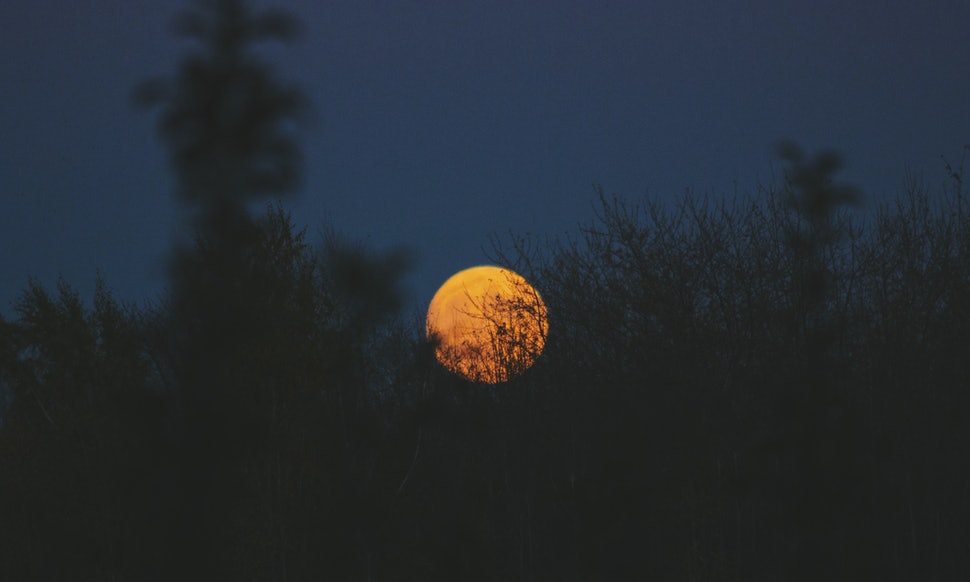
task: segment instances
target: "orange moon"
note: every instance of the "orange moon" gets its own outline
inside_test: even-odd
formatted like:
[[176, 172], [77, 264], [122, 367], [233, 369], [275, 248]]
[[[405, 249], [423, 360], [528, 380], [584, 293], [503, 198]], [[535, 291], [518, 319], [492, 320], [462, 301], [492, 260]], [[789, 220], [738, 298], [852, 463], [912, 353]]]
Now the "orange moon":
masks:
[[543, 350], [548, 332], [547, 310], [538, 292], [520, 275], [510, 270], [494, 266], [476, 266], [459, 272], [448, 279], [435, 294], [429, 306], [426, 325], [428, 338], [436, 344], [436, 357], [443, 366], [452, 372], [472, 382], [494, 384], [507, 381], [522, 373], [532, 366]]

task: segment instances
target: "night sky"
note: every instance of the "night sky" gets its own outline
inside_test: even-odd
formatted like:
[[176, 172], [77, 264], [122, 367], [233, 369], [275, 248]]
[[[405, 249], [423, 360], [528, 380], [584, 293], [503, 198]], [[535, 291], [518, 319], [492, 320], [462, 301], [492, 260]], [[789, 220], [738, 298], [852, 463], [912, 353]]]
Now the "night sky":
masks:
[[[413, 306], [425, 306], [437, 286], [456, 270], [485, 261], [490, 236], [511, 232], [557, 236], [593, 219], [594, 183], [619, 196], [677, 202], [688, 188], [706, 198], [750, 193], [780, 171], [771, 145], [780, 138], [793, 139], [809, 151], [831, 146], [846, 157], [845, 180], [863, 188], [869, 206], [891, 199], [912, 174], [937, 191], [945, 180], [941, 155], [957, 163], [970, 139], [969, 3], [965, 0], [814, 2], [776, 0], [623, 2], [573, 0], [517, 2], [337, 0], [280, 2], [303, 22], [303, 33], [295, 44], [263, 50], [282, 78], [302, 85], [315, 108], [303, 135], [306, 170], [302, 191], [286, 203], [298, 225], [307, 226], [313, 241], [324, 224], [378, 249], [409, 247], [418, 261], [408, 281]], [[131, 106], [131, 88], [141, 80], [171, 73], [187, 47], [170, 34], [172, 16], [186, 3], [151, 0], [46, 1], [5, 0], [0, 6], [0, 310], [9, 315], [30, 276], [51, 287], [59, 274], [89, 298], [98, 271], [118, 298], [135, 303], [154, 298], [166, 288], [166, 258], [185, 221], [165, 152], [157, 139], [154, 115]]]

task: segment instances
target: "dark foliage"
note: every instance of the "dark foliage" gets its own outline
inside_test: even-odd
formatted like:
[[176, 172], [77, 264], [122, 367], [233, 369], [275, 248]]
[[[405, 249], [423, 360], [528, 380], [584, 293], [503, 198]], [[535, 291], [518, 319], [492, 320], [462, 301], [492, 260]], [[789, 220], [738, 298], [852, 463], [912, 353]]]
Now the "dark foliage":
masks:
[[[836, 236], [791, 242], [810, 230], [789, 197], [812, 195], [792, 185], [751, 200], [708, 204], [689, 198], [672, 210], [634, 207], [602, 195], [598, 219], [575, 238], [545, 244], [518, 238], [495, 253], [535, 281], [549, 307], [551, 332], [546, 351], [533, 370], [505, 385], [473, 385], [450, 376], [435, 363], [418, 321], [366, 320], [393, 284], [345, 274], [340, 252], [356, 261], [351, 273], [374, 273], [373, 265], [399, 261], [337, 246], [318, 255], [279, 208], [270, 208], [248, 257], [258, 273], [243, 320], [219, 345], [193, 344], [170, 304], [139, 310], [118, 306], [102, 286], [90, 310], [65, 283], [52, 295], [35, 284], [25, 291], [15, 320], [3, 323], [3, 384], [13, 395], [0, 436], [4, 560], [0, 574], [11, 579], [171, 578], [201, 572], [236, 579], [604, 579], [641, 575], [670, 579], [958, 579], [967, 566], [966, 411], [970, 228], [945, 196], [932, 200], [915, 185], [899, 202], [860, 220], [835, 207], [821, 217]], [[191, 255], [203, 263], [212, 259], [202, 242]], [[185, 345], [196, 346], [198, 361], [184, 354]]]

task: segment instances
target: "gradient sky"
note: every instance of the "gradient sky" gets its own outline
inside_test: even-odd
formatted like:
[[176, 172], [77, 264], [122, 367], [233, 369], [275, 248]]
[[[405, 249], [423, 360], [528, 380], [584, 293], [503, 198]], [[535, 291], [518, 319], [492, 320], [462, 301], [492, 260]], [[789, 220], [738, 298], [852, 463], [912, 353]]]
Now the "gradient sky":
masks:
[[[809, 151], [828, 146], [842, 152], [848, 164], [843, 178], [864, 189], [870, 206], [894, 195], [910, 173], [937, 189], [944, 181], [941, 155], [958, 162], [970, 137], [970, 2], [960, 0], [767, 1], [653, 1], [295, 0], [275, 3], [299, 16], [305, 32], [293, 46], [268, 46], [264, 54], [284, 78], [303, 85], [316, 111], [304, 134], [306, 173], [302, 193], [286, 203], [298, 224], [308, 226], [313, 241], [323, 223], [379, 249], [405, 246], [415, 251], [417, 263], [409, 281], [414, 306], [426, 305], [437, 286], [455, 271], [484, 261], [490, 235], [510, 232], [558, 236], [593, 218], [593, 183], [626, 198], [678, 201], [688, 187], [701, 197], [747, 193], [772, 180], [772, 143], [790, 137]], [[157, 142], [153, 115], [131, 108], [131, 86], [148, 77], [171, 74], [186, 47], [170, 35], [171, 16], [186, 3], [151, 0], [4, 0], [0, 12], [0, 312], [12, 316], [12, 304], [31, 276], [52, 287], [60, 273], [88, 299], [98, 270], [119, 299], [137, 303], [164, 290], [166, 257], [183, 222], [164, 148]]]

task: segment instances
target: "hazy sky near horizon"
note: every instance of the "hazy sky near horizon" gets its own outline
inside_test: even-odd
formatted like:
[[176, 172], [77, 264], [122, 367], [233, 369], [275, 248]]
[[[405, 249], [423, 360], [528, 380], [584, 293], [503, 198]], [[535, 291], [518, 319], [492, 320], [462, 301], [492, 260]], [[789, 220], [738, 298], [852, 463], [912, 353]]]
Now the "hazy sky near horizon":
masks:
[[[970, 5], [966, 0], [886, 1], [630, 1], [296, 0], [255, 4], [285, 8], [301, 20], [304, 34], [290, 46], [268, 46], [262, 53], [284, 79], [302, 85], [315, 110], [303, 134], [306, 171], [302, 192], [285, 203], [315, 242], [322, 224], [379, 249], [408, 247], [418, 259], [409, 281], [414, 306], [426, 305], [438, 284], [459, 269], [484, 262], [490, 236], [512, 232], [556, 236], [593, 219], [594, 184], [628, 199], [650, 198], [676, 204], [688, 189], [705, 198], [745, 194], [772, 180], [773, 142], [788, 137], [810, 151], [833, 147], [846, 158], [845, 180], [863, 189], [870, 205], [892, 198], [908, 174], [920, 177], [934, 190], [945, 181], [940, 155], [957, 163], [970, 139], [970, 43], [966, 42]], [[121, 300], [139, 302], [156, 297], [165, 288], [167, 255], [184, 222], [165, 151], [156, 138], [154, 115], [130, 106], [131, 87], [149, 77], [172, 74], [187, 45], [171, 35], [171, 19], [187, 3], [146, 0], [5, 0], [0, 9], [0, 312], [8, 316], [30, 276], [52, 287], [60, 274], [89, 300], [97, 272]]]

